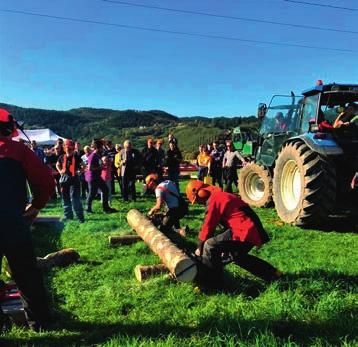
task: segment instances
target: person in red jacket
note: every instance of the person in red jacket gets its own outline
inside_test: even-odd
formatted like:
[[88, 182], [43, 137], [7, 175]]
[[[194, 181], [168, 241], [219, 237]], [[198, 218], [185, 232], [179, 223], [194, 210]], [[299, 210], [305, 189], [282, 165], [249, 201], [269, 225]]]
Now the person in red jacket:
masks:
[[[206, 204], [207, 208], [204, 222], [200, 230], [198, 244], [195, 255], [201, 258], [204, 265], [213, 271], [213, 273], [219, 276], [222, 272], [223, 266], [228, 258], [233, 260], [236, 264], [265, 281], [272, 281], [282, 276], [281, 272], [267, 262], [247, 253], [254, 247], [259, 247], [268, 242], [269, 238], [255, 212], [242, 200], [236, 195], [222, 191], [217, 187], [207, 185], [200, 181], [190, 181], [186, 188], [186, 193], [189, 200], [193, 203]], [[225, 230], [218, 234], [214, 234], [216, 228], [220, 223]]]
[[[30, 225], [40, 211], [47, 203], [54, 191], [55, 182], [48, 167], [27, 147], [22, 143], [11, 140], [17, 134], [16, 123], [12, 116], [4, 109], [0, 109], [0, 242], [0, 260], [5, 255], [11, 270], [12, 276], [21, 292], [26, 316], [29, 327], [36, 330], [46, 326], [50, 319], [50, 313], [46, 298], [46, 294], [41, 275], [37, 267], [30, 231]], [[27, 197], [26, 180], [29, 184], [32, 192], [32, 203], [27, 205]], [[4, 315], [0, 308], [0, 329], [4, 324]]]

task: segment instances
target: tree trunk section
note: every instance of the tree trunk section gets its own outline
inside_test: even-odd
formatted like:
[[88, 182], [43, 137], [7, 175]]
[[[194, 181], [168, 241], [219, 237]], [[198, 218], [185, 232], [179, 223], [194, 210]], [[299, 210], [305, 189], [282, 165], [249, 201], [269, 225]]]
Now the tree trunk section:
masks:
[[47, 255], [43, 258], [37, 257], [37, 267], [41, 269], [49, 269], [55, 267], [65, 267], [70, 265], [78, 261], [80, 257], [80, 256], [78, 252], [71, 248], [67, 248]]
[[163, 264], [158, 264], [156, 265], [151, 265], [147, 266], [143, 265], [137, 265], [134, 270], [135, 275], [137, 280], [141, 282], [152, 276], [158, 275], [164, 273], [168, 271], [167, 267]]
[[154, 253], [158, 255], [164, 265], [168, 268], [171, 273], [178, 281], [187, 282], [193, 281], [197, 273], [197, 267], [194, 261], [190, 258], [170, 240], [152, 224], [150, 220], [136, 209], [133, 209], [128, 212], [127, 217], [128, 224], [132, 227], [150, 248]]
[[121, 245], [127, 245], [135, 243], [141, 240], [142, 240], [140, 236], [136, 235], [125, 235], [123, 236], [109, 236], [108, 240], [109, 240], [110, 245], [114, 246]]

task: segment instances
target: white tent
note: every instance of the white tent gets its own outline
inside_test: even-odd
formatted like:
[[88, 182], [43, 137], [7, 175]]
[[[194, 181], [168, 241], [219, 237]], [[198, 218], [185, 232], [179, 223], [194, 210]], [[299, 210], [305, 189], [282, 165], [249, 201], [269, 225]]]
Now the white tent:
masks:
[[[56, 141], [60, 138], [64, 139], [55, 133], [50, 129], [36, 129], [32, 130], [24, 130], [26, 134], [29, 137], [30, 141], [35, 140], [39, 146], [52, 145], [54, 145]], [[14, 140], [24, 139], [22, 140], [27, 141], [29, 141], [28, 140], [21, 130], [18, 130], [19, 134], [19, 136], [15, 137]]]

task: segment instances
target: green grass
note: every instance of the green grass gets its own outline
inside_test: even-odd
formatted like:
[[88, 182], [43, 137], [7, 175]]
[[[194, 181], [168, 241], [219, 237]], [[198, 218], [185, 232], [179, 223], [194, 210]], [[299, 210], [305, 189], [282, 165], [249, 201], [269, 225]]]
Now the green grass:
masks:
[[[101, 214], [99, 203], [95, 202], [95, 214], [88, 217], [85, 225], [74, 221], [57, 228], [50, 224], [38, 225], [34, 231], [36, 253], [40, 256], [64, 247], [74, 247], [81, 255], [81, 262], [65, 269], [53, 269], [45, 275], [51, 304], [56, 313], [57, 322], [54, 330], [37, 334], [16, 327], [0, 338], [0, 345], [45, 346], [176, 346], [358, 346], [358, 303], [357, 284], [358, 266], [357, 235], [351, 232], [348, 227], [340, 232], [325, 232], [313, 230], [304, 230], [281, 223], [272, 209], [261, 209], [257, 211], [272, 238], [271, 242], [253, 253], [268, 261], [286, 273], [285, 280], [268, 285], [232, 264], [227, 267], [228, 288], [226, 292], [201, 292], [195, 289], [195, 284], [173, 282], [163, 275], [138, 284], [132, 269], [138, 264], [159, 264], [159, 258], [142, 242], [129, 246], [114, 248], [108, 247], [108, 235], [132, 233], [126, 221], [126, 212], [133, 207], [146, 212], [153, 202], [152, 198], [140, 199], [137, 203], [121, 204], [117, 195], [112, 205], [121, 211], [113, 215]], [[187, 248], [194, 250], [198, 230], [203, 217], [203, 208], [195, 205], [190, 207], [191, 215], [183, 221], [193, 229], [188, 238]], [[43, 214], [62, 214], [61, 205], [50, 203]]]

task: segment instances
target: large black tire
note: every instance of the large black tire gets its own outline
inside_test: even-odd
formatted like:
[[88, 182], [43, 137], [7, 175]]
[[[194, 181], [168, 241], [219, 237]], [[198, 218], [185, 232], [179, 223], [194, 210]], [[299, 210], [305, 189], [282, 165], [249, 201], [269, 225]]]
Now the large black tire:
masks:
[[273, 183], [273, 198], [278, 215], [284, 222], [294, 224], [302, 227], [317, 226], [323, 226], [334, 209], [336, 198], [336, 172], [334, 166], [328, 160], [312, 150], [303, 142], [300, 142], [289, 143], [284, 146], [279, 154], [275, 164]]
[[269, 206], [272, 202], [272, 179], [269, 170], [257, 164], [253, 163], [249, 163], [240, 170], [239, 177], [239, 193], [242, 199], [247, 203], [252, 206], [261, 207], [265, 207]]

